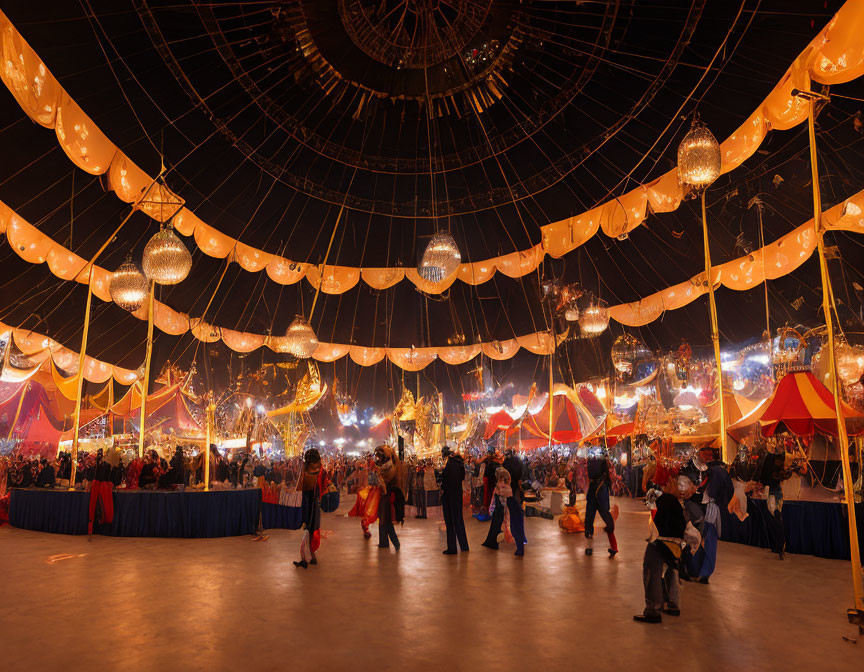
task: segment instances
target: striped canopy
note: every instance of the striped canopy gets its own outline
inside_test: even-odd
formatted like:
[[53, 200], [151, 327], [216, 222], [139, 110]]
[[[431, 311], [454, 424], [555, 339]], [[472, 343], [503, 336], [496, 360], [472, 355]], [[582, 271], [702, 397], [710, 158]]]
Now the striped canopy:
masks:
[[[770, 397], [737, 422], [727, 428], [727, 432], [736, 439], [744, 437], [755, 424], [764, 436], [772, 436], [778, 432], [787, 431], [798, 436], [811, 436], [816, 433], [838, 436], [833, 394], [809, 372], [794, 372], [786, 375], [778, 384]], [[864, 433], [864, 415], [843, 402], [841, 410], [847, 422], [847, 430], [850, 437]]]

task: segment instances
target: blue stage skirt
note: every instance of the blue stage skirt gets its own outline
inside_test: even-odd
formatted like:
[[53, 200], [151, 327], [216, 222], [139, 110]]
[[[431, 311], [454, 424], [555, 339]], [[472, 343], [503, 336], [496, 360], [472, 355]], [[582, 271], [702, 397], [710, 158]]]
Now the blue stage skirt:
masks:
[[[813, 555], [818, 557], [850, 560], [850, 540], [846, 505], [841, 503], [786, 500], [783, 504], [782, 513], [786, 542], [786, 552]], [[727, 512], [723, 512], [721, 540], [765, 548], [770, 548], [767, 520], [769, 515], [766, 500], [748, 499], [748, 518], [743, 522]], [[856, 515], [859, 545], [864, 556], [864, 505], [856, 504]]]
[[[94, 533], [124, 537], [156, 537], [209, 538], [253, 534], [261, 523], [264, 529], [299, 529], [302, 521], [302, 508], [262, 503], [260, 489], [239, 489], [235, 490], [195, 491], [116, 491], [112, 494], [114, 513], [112, 524], [94, 525]], [[23, 529], [62, 534], [87, 534], [89, 492], [43, 489], [13, 489], [10, 502], [10, 524]]]

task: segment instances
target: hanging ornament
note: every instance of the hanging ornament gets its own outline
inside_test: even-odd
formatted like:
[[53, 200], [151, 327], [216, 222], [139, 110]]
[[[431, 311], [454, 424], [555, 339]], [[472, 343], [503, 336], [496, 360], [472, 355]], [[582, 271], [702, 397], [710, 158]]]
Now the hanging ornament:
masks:
[[644, 348], [638, 339], [629, 334], [625, 334], [616, 338], [611, 349], [611, 356], [613, 365], [616, 371], [622, 375], [627, 375], [632, 373], [634, 365], [641, 352]]
[[424, 252], [418, 268], [418, 274], [424, 279], [430, 282], [440, 282], [452, 275], [458, 268], [461, 262], [461, 254], [455, 241], [450, 233], [438, 233], [432, 237]]
[[864, 351], [851, 345], [844, 341], [838, 341], [835, 347], [836, 361], [836, 372], [839, 379], [845, 384], [850, 385], [858, 382], [864, 372]]
[[109, 291], [112, 301], [125, 310], [132, 312], [138, 310], [147, 298], [149, 287], [148, 280], [133, 261], [131, 256], [127, 256], [126, 260], [122, 263], [112, 275], [110, 280]]
[[702, 123], [696, 118], [689, 131], [681, 142], [678, 149], [678, 170], [681, 183], [697, 189], [704, 189], [711, 185], [720, 175], [721, 165], [721, 152], [719, 144], [706, 125]]
[[191, 255], [183, 243], [175, 234], [172, 226], [162, 229], [150, 239], [144, 249], [142, 265], [145, 275], [155, 283], [163, 285], [174, 285], [180, 283], [188, 276], [192, 263]]
[[285, 347], [282, 351], [287, 352], [300, 359], [306, 359], [312, 356], [319, 344], [317, 337], [313, 329], [307, 320], [301, 315], [296, 315], [294, 319], [286, 332], [282, 347]]
[[571, 304], [565, 309], [564, 313], [564, 317], [566, 321], [570, 323], [574, 323], [578, 321], [580, 317], [580, 314], [578, 308], [575, 304]]
[[579, 322], [581, 333], [586, 336], [593, 337], [598, 335], [607, 329], [609, 321], [608, 307], [605, 301], [599, 300], [592, 300], [586, 308], [581, 313], [579, 317]]

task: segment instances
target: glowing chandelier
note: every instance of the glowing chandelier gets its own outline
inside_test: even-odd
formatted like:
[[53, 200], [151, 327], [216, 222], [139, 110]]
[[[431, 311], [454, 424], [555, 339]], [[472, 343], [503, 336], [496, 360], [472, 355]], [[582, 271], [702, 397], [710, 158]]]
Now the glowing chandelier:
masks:
[[307, 359], [312, 356], [319, 344], [317, 337], [313, 329], [307, 320], [301, 315], [296, 315], [288, 329], [282, 342], [280, 350], [284, 351], [300, 359]]
[[445, 232], [434, 235], [426, 247], [418, 267], [418, 274], [424, 279], [431, 282], [440, 282], [452, 275], [458, 268], [461, 262], [461, 254], [455, 241], [450, 233]]
[[703, 190], [709, 186], [719, 177], [721, 169], [721, 152], [719, 144], [708, 128], [696, 118], [693, 122], [691, 128], [678, 147], [678, 164], [679, 178], [682, 184], [688, 185], [698, 190]]
[[609, 321], [608, 307], [605, 301], [592, 299], [588, 306], [582, 311], [578, 319], [581, 333], [586, 336], [592, 337], [597, 336], [607, 329]]
[[149, 287], [148, 280], [133, 261], [130, 255], [125, 260], [111, 276], [109, 287], [109, 293], [113, 302], [125, 310], [133, 312], [139, 309], [147, 298]]
[[145, 275], [154, 282], [161, 285], [174, 285], [183, 281], [189, 274], [192, 263], [191, 255], [186, 247], [173, 231], [173, 227], [169, 225], [158, 232], [150, 239], [144, 249], [142, 264]]

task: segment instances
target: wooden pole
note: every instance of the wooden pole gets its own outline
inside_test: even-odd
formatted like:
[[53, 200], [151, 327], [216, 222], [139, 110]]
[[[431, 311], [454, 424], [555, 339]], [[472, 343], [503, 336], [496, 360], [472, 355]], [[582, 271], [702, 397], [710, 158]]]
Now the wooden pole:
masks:
[[86, 303], [82, 341], [79, 353], [78, 370], [78, 375], [74, 416], [72, 456], [72, 466], [70, 484], [70, 489], [74, 489], [74, 485], [77, 468], [77, 458], [79, 438], [80, 422], [84, 376], [84, 371], [92, 302], [92, 287], [93, 269], [96, 261], [125, 225], [136, 211], [141, 202], [164, 172], [164, 165], [155, 179], [154, 178], [138, 199], [133, 204], [131, 210], [87, 263], [82, 271], [87, 273], [88, 294]]
[[147, 341], [144, 366], [144, 372], [141, 389], [140, 423], [139, 430], [138, 453], [139, 457], [143, 457], [144, 450], [146, 415], [146, 404], [149, 387], [149, 380], [153, 341], [153, 332], [155, 284], [151, 281], [149, 282], [148, 305], [148, 320]]
[[725, 400], [723, 392], [721, 355], [719, 341], [719, 331], [714, 292], [707, 221], [705, 194], [703, 189], [701, 196], [701, 204], [706, 280], [708, 284], [709, 302], [709, 310], [711, 329], [711, 334], [716, 366], [719, 398], [721, 451], [723, 462], [731, 463], [731, 457], [728, 452], [728, 443], [726, 432]]
[[822, 291], [822, 305], [827, 334], [827, 344], [829, 352], [829, 383], [833, 395], [839, 447], [840, 446], [844, 493], [847, 507], [853, 580], [853, 597], [856, 610], [864, 610], [864, 586], [857, 529], [853, 484], [851, 473], [849, 442], [842, 406], [841, 388], [837, 377], [835, 339], [830, 297], [833, 293], [824, 248], [824, 234], [821, 223], [821, 196], [819, 181], [815, 129], [815, 112], [816, 98], [810, 98], [810, 106], [808, 120], [809, 143], [812, 179], [814, 219], [814, 224], [819, 257]]
[[206, 430], [205, 439], [205, 446], [203, 470], [204, 475], [205, 491], [209, 491], [209, 482], [210, 446], [212, 437], [211, 434], [211, 420], [215, 406], [215, 405], [209, 402], [208, 403], [205, 409], [205, 426]]

